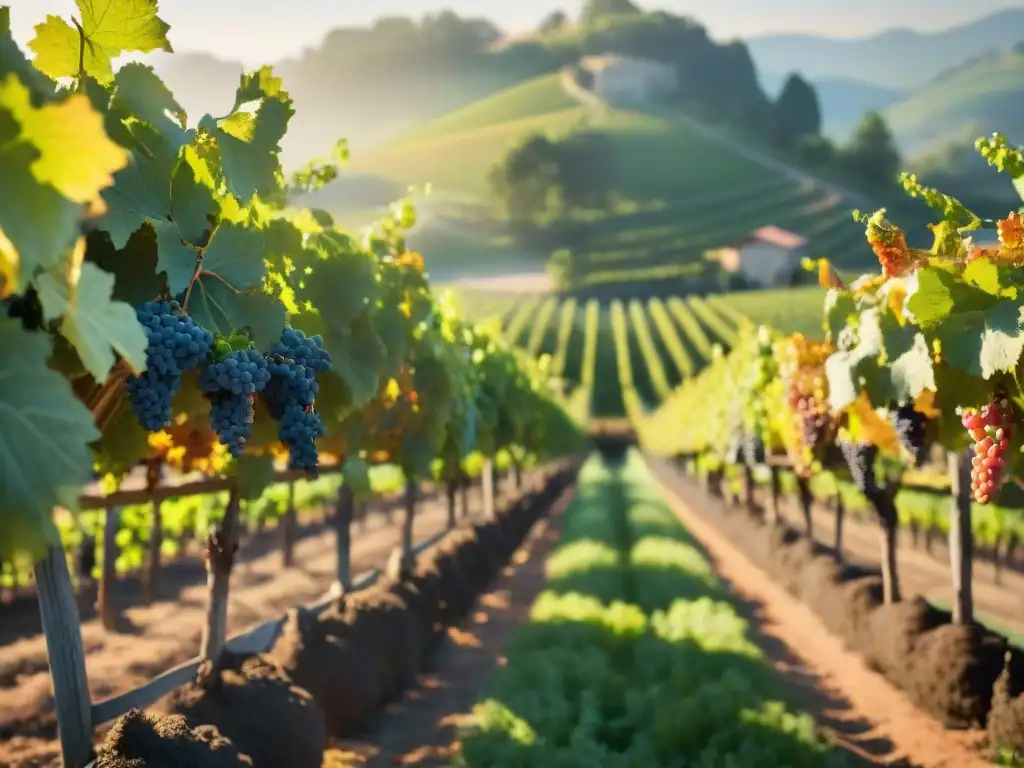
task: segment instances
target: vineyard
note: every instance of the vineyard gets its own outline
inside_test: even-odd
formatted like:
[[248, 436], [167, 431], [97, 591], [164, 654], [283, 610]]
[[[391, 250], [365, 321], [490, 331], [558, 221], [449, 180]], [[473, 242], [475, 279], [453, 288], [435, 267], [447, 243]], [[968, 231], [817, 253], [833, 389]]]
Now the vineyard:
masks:
[[[589, 405], [589, 414], [599, 418], [627, 415], [634, 419], [658, 405], [684, 382], [696, 376], [719, 354], [732, 348], [750, 325], [746, 303], [735, 300], [743, 294], [657, 298], [603, 303], [596, 299], [585, 301], [542, 294], [534, 295], [488, 293], [464, 289], [457, 300], [476, 318], [500, 320], [504, 339], [534, 359], [550, 355], [548, 370], [569, 391], [580, 391]], [[810, 311], [820, 312], [821, 290], [814, 288], [783, 291], [762, 298], [762, 318], [781, 312], [790, 328], [802, 328], [810, 324]], [[757, 307], [750, 307], [750, 314], [758, 318]]]
[[[0, 6], [0, 171], [8, 190], [0, 206], [0, 487], [0, 765], [18, 768], [447, 766], [716, 766], [1019, 765], [1024, 749], [1024, 561], [1022, 316], [1024, 213], [979, 218], [956, 199], [903, 175], [907, 195], [936, 212], [929, 229], [904, 231], [884, 210], [852, 216], [829, 184], [766, 169], [668, 116], [579, 107], [556, 73], [520, 84], [443, 117], [358, 162], [395, 180], [472, 191], [469, 175], [525, 130], [582, 120], [610, 137], [635, 205], [587, 223], [579, 293], [437, 291], [424, 256], [408, 242], [418, 212], [403, 199], [359, 236], [308, 202], [338, 178], [345, 148], [287, 174], [279, 158], [296, 104], [270, 66], [242, 74], [225, 115], [187, 115], [144, 56], [173, 46], [153, 0], [76, 0], [77, 17], [46, 16], [23, 47], [11, 37], [10, 10]], [[700, 282], [703, 253], [768, 222], [801, 230], [828, 259], [804, 260], [819, 286], [726, 293]], [[979, 153], [1024, 192], [1024, 154], [997, 134], [978, 142]], [[845, 279], [874, 253], [882, 272]]]

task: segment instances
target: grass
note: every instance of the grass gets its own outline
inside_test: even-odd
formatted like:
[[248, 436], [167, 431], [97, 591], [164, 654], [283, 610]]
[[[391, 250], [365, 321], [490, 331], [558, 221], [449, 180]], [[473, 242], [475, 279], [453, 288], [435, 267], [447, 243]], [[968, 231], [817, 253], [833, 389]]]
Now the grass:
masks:
[[579, 107], [578, 103], [568, 95], [561, 85], [561, 73], [551, 73], [514, 85], [463, 107], [430, 122], [403, 139], [402, 143], [421, 141], [451, 134], [463, 133], [486, 127]]
[[581, 470], [576, 497], [568, 512], [559, 546], [545, 562], [547, 585], [531, 608], [529, 620], [513, 633], [503, 666], [497, 669], [460, 742], [459, 764], [474, 767], [562, 766], [566, 768], [692, 766], [786, 765], [795, 768], [834, 768], [848, 763], [828, 745], [808, 715], [795, 710], [771, 663], [751, 640], [749, 627], [693, 537], [677, 521], [640, 456], [633, 451], [618, 463], [592, 456]]
[[809, 337], [821, 337], [825, 290], [815, 286], [746, 292], [738, 292], [716, 296], [708, 302], [714, 306], [738, 312], [756, 325], [767, 325], [783, 333], [799, 332]]

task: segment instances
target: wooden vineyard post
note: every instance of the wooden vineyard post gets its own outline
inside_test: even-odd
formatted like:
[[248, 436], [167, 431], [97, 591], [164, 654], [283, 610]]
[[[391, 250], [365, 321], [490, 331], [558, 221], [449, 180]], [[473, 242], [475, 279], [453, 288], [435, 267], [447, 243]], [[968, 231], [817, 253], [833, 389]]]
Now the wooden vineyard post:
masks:
[[753, 467], [748, 463], [743, 461], [744, 497], [744, 503], [748, 510], [754, 509], [756, 500], [755, 493], [756, 485]]
[[418, 497], [418, 484], [414, 476], [407, 474], [405, 488], [401, 548], [401, 562], [404, 572], [412, 569], [413, 549], [414, 521]]
[[798, 493], [798, 498], [805, 525], [805, 534], [809, 541], [813, 542], [814, 538], [813, 531], [813, 517], [812, 512], [814, 499], [810, 487], [810, 479], [797, 474], [796, 480]]
[[53, 687], [63, 765], [67, 768], [83, 768], [93, 757], [90, 697], [78, 611], [64, 551], [61, 546], [50, 546], [47, 551], [45, 558], [36, 565], [34, 571], [42, 624]]
[[343, 481], [339, 489], [338, 501], [334, 519], [336, 542], [336, 579], [333, 589], [336, 594], [343, 595], [349, 593], [352, 587], [351, 574], [351, 526], [355, 505], [355, 499], [352, 487], [349, 483]]
[[521, 461], [513, 455], [512, 464], [513, 462], [514, 483], [514, 487], [517, 492], [522, 490], [523, 481]]
[[214, 684], [219, 681], [218, 669], [220, 657], [226, 643], [229, 588], [230, 577], [238, 544], [238, 530], [240, 499], [238, 487], [233, 487], [229, 499], [221, 525], [208, 536], [206, 557], [208, 598], [207, 615], [202, 635], [200, 653], [201, 659], [213, 661], [214, 672], [208, 679]]
[[770, 468], [770, 502], [768, 506], [766, 518], [770, 525], [774, 526], [778, 524], [780, 517], [781, 483], [780, 468], [773, 465]]
[[888, 605], [902, 601], [898, 570], [897, 550], [898, 530], [898, 515], [895, 504], [895, 489], [877, 489], [869, 495], [869, 499], [875, 510], [880, 526], [881, 567], [883, 586], [883, 602]]
[[286, 507], [282, 521], [281, 530], [282, 563], [285, 568], [290, 568], [294, 566], [294, 549], [296, 537], [297, 519], [295, 504], [295, 480], [289, 480]]
[[[146, 567], [143, 573], [143, 591], [145, 603], [151, 603], [156, 599], [157, 587], [162, 561], [162, 500], [158, 498], [152, 501], [150, 534]], [[162, 472], [162, 465], [159, 460], [154, 460], [147, 463], [146, 471], [147, 489], [153, 494], [159, 484]]]
[[494, 464], [492, 460], [489, 459], [485, 462], [481, 476], [481, 483], [483, 514], [485, 520], [493, 520], [495, 516], [495, 496], [496, 490]]
[[446, 482], [447, 521], [447, 527], [450, 531], [457, 526], [457, 509], [456, 500], [457, 484], [455, 479], [448, 479]]
[[965, 625], [972, 623], [973, 619], [972, 573], [973, 567], [973, 536], [971, 524], [971, 472], [972, 468], [970, 451], [956, 452], [950, 451], [947, 456], [951, 490], [951, 506], [949, 518], [949, 541], [950, 561], [954, 592], [954, 600], [952, 608], [952, 620], [954, 624]]
[[118, 555], [117, 536], [120, 520], [120, 507], [110, 507], [105, 510], [101, 575], [97, 600], [102, 625], [105, 630], [112, 632], [117, 630], [117, 613], [113, 604], [112, 590], [116, 580], [116, 563]]

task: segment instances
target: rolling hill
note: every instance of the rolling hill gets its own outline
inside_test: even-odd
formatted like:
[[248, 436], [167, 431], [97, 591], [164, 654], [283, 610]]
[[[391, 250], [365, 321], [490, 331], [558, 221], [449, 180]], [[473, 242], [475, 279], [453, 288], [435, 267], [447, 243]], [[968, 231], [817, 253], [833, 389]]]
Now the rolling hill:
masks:
[[[606, 138], [619, 192], [627, 200], [602, 217], [587, 222], [587, 248], [574, 256], [580, 286], [611, 286], [630, 294], [629, 283], [646, 283], [637, 296], [657, 282], [659, 291], [682, 292], [697, 290], [706, 271], [703, 252], [736, 240], [762, 225], [775, 224], [809, 237], [813, 256], [828, 256], [842, 267], [855, 267], [865, 259], [862, 228], [853, 222], [849, 211], [858, 206], [825, 185], [767, 167], [673, 118], [671, 111], [657, 114], [625, 109], [592, 110], [567, 99], [549, 74], [512, 87], [430, 122], [406, 138], [352, 159], [351, 172], [374, 175], [398, 185], [432, 185], [438, 195], [460, 195], [488, 201], [487, 173], [509, 147], [530, 131], [559, 134], [582, 128], [600, 133]], [[487, 210], [482, 205], [475, 218], [433, 222], [429, 232], [409, 239], [423, 253], [431, 270], [447, 274], [459, 271], [455, 253], [471, 256], [476, 241], [476, 258], [467, 258], [466, 270], [481, 262], [497, 270], [497, 261], [507, 258], [516, 271], [530, 261], [531, 255], [505, 245], [495, 252], [492, 228], [479, 220]], [[490, 231], [487, 244], [469, 234], [476, 227]], [[533, 254], [534, 267], [541, 270], [549, 254]]]
[[1012, 8], [980, 19], [974, 22], [937, 33], [922, 33], [901, 29], [863, 38], [847, 39], [797, 34], [750, 37], [746, 42], [759, 71], [779, 75], [796, 71], [813, 80], [824, 78], [848, 78], [888, 88], [917, 88], [952, 67], [995, 49], [1012, 45], [1024, 39], [1024, 8]]
[[1018, 43], [1014, 47], [977, 58], [946, 72], [927, 84], [913, 91], [904, 99], [885, 110], [885, 116], [905, 154], [912, 155], [941, 146], [966, 135], [983, 135], [998, 130], [1017, 142], [1024, 139], [1024, 43]]

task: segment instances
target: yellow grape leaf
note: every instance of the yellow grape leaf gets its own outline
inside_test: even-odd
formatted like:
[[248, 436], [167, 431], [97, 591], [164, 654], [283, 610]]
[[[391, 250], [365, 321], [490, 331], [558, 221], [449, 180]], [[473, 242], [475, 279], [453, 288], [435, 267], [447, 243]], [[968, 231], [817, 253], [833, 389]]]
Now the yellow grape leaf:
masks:
[[35, 27], [35, 35], [28, 45], [36, 55], [34, 62], [37, 68], [54, 79], [79, 76], [80, 66], [100, 83], [107, 84], [113, 77], [112, 60], [127, 52], [147, 53], [154, 50], [173, 51], [166, 35], [170, 27], [157, 16], [158, 0], [75, 0], [80, 16], [80, 27], [73, 26], [58, 16], [48, 15], [45, 21]]
[[384, 390], [386, 397], [392, 400], [397, 400], [401, 394], [401, 388], [397, 379], [392, 378], [388, 380]]
[[20, 125], [20, 140], [32, 145], [39, 155], [29, 167], [38, 181], [50, 184], [66, 198], [75, 203], [89, 205], [99, 214], [104, 208], [99, 192], [113, 182], [113, 174], [127, 165], [128, 153], [107, 137], [102, 114], [94, 109], [86, 95], [75, 94], [63, 101], [36, 108], [32, 105], [30, 92], [19, 80], [12, 85], [9, 81], [1, 106], [7, 109]]
[[0, 299], [6, 298], [10, 294], [18, 291], [20, 282], [20, 260], [17, 252], [4, 233], [0, 226]]
[[817, 263], [818, 271], [818, 281], [820, 286], [827, 289], [835, 288], [840, 290], [845, 286], [838, 273], [828, 259], [818, 259]]
[[939, 417], [940, 413], [939, 409], [935, 406], [936, 394], [933, 390], [925, 389], [914, 400], [914, 409], [929, 419], [935, 419]]
[[865, 442], [877, 446], [881, 451], [894, 455], [900, 455], [900, 444], [898, 435], [894, 426], [890, 420], [879, 415], [872, 406], [866, 393], [861, 393], [848, 410], [850, 417], [849, 429], [858, 442]]
[[888, 286], [887, 297], [888, 306], [896, 317], [900, 325], [904, 325], [906, 321], [903, 310], [907, 294], [907, 289], [902, 281], [894, 281]]

